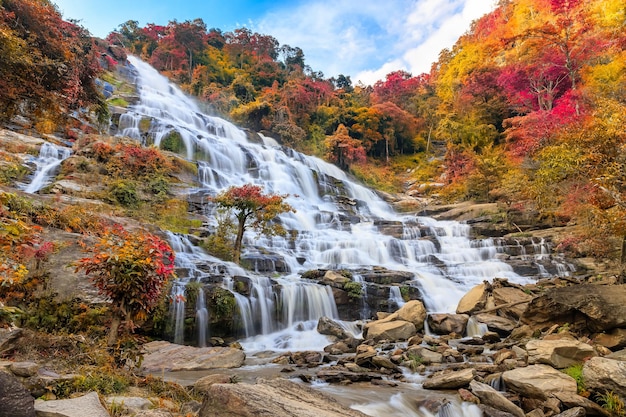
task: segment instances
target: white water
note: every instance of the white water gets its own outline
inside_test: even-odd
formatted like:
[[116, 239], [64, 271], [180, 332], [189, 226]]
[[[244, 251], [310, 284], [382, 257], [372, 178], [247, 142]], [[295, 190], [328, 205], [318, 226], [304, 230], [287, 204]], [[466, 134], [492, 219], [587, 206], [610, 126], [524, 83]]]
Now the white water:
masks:
[[39, 156], [32, 160], [36, 166], [36, 170], [33, 175], [31, 182], [23, 187], [23, 191], [27, 193], [34, 193], [40, 190], [51, 182], [61, 163], [71, 155], [71, 150], [66, 147], [58, 146], [48, 142], [44, 142], [41, 146]]
[[[517, 275], [509, 265], [499, 260], [498, 255], [503, 250], [491, 240], [471, 241], [469, 225], [413, 215], [399, 215], [371, 190], [353, 181], [340, 169], [319, 159], [277, 146], [274, 140], [250, 142], [244, 132], [225, 120], [201, 114], [196, 104], [147, 64], [133, 57], [128, 58], [136, 68], [141, 101], [120, 119], [120, 133], [142, 141], [158, 144], [173, 129], [179, 133], [186, 148], [184, 155], [198, 162], [200, 187], [189, 192], [212, 196], [231, 185], [256, 184], [262, 186], [265, 192], [288, 194], [287, 200], [297, 211], [280, 216], [280, 220], [289, 232], [287, 237], [259, 237], [254, 233], [245, 234], [243, 260], [253, 258], [267, 259], [267, 255], [283, 263], [289, 272], [276, 276], [276, 271], [256, 274], [208, 256], [181, 237], [175, 237], [178, 267], [189, 271], [188, 280], [203, 278], [193, 264], [213, 262], [224, 266], [226, 276], [243, 275], [251, 279], [251, 297], [236, 296], [246, 336], [254, 337], [243, 342], [251, 349], [290, 349], [304, 341], [310, 349], [319, 342], [308, 337], [314, 331], [311, 325], [322, 315], [337, 318], [336, 308], [330, 289], [299, 279], [299, 272], [319, 268], [350, 269], [379, 267], [412, 272], [415, 277], [409, 284], [420, 289], [425, 305], [430, 312], [453, 312], [459, 300], [471, 287], [496, 277], [507, 278], [513, 282], [526, 283], [531, 279]], [[380, 223], [394, 224], [402, 230], [394, 236], [381, 232]], [[208, 226], [216, 226], [214, 207], [207, 205], [205, 210]], [[145, 117], [151, 120], [149, 137], [142, 136], [139, 125]], [[544, 259], [544, 245], [539, 245], [537, 249]], [[235, 292], [227, 277], [224, 286]]]

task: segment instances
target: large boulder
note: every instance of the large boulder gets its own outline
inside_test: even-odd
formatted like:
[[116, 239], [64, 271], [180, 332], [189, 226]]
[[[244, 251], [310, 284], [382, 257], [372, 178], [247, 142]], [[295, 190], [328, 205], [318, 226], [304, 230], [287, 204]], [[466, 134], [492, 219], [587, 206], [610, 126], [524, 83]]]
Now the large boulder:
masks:
[[487, 297], [486, 284], [484, 283], [476, 286], [471, 289], [462, 297], [458, 304], [456, 311], [457, 314], [470, 314], [481, 310], [485, 308]]
[[548, 393], [557, 392], [564, 392], [573, 394], [577, 394], [577, 385], [575, 380], [571, 377], [547, 365], [532, 365], [502, 372], [502, 378], [507, 388], [520, 394], [526, 397], [544, 399]]
[[623, 398], [626, 398], [626, 362], [617, 360], [599, 357], [594, 357], [584, 363], [583, 370], [583, 376], [586, 388], [592, 391], [603, 393], [607, 391], [611, 391]]
[[603, 285], [582, 284], [551, 289], [531, 301], [521, 318], [521, 322], [536, 328], [547, 328], [555, 324], [569, 323], [571, 329], [599, 333], [611, 330], [615, 328], [626, 328], [626, 285]]
[[217, 347], [213, 347], [201, 348], [188, 346], [178, 345], [163, 341], [154, 341], [144, 345], [145, 352], [141, 368], [143, 372], [150, 373], [158, 373], [164, 371], [181, 371], [236, 368], [242, 366], [245, 359], [245, 355], [243, 351], [235, 348]]
[[519, 288], [513, 287], [500, 287], [492, 289], [492, 293], [495, 305], [500, 307], [498, 310], [498, 314], [516, 320], [520, 318], [526, 309], [528, 304], [527, 303], [531, 301], [532, 297]]
[[563, 338], [552, 340], [540, 340], [534, 339], [527, 342], [526, 347], [528, 354], [528, 360], [529, 364], [547, 364], [555, 368], [562, 369], [583, 361], [596, 355], [594, 348], [587, 344], [571, 338]]
[[37, 417], [83, 417], [87, 416], [92, 417], [110, 417], [109, 413], [101, 404], [97, 393], [91, 392], [80, 397], [68, 399], [47, 401], [39, 400], [35, 401], [35, 408]]
[[199, 413], [199, 417], [269, 416], [274, 417], [366, 417], [362, 413], [343, 406], [330, 397], [307, 386], [283, 379], [261, 380], [254, 384], [241, 383], [235, 384], [217, 384], [210, 386], [204, 398], [202, 407]]
[[423, 388], [428, 389], [457, 389], [465, 387], [474, 379], [474, 371], [470, 368], [466, 368], [458, 371], [444, 372], [433, 374], [423, 382]]
[[6, 372], [0, 371], [0, 416], [23, 417], [35, 417], [34, 399], [29, 392], [19, 381], [16, 377]]
[[422, 302], [418, 300], [412, 300], [405, 303], [395, 314], [397, 314], [397, 319], [406, 321], [412, 323], [415, 327], [417, 331], [423, 330], [424, 326], [424, 322], [427, 316], [427, 312]]
[[513, 330], [517, 326], [517, 322], [508, 318], [489, 313], [484, 313], [471, 316], [478, 322], [486, 324], [489, 331], [495, 332], [501, 336], [508, 336]]
[[397, 320], [393, 321], [376, 321], [366, 324], [364, 331], [365, 338], [376, 340], [382, 340], [384, 339], [394, 341], [402, 341], [407, 340], [417, 332], [414, 324], [403, 320]]
[[626, 329], [620, 328], [616, 328], [606, 333], [599, 333], [593, 337], [593, 341], [598, 344], [606, 347], [610, 349], [620, 349], [626, 347]]
[[480, 399], [481, 403], [510, 414], [516, 417], [525, 417], [524, 411], [505, 397], [504, 395], [488, 385], [475, 380], [470, 381], [470, 388], [473, 394]]
[[347, 339], [351, 337], [347, 332], [345, 328], [335, 321], [329, 318], [324, 316], [318, 320], [317, 330], [319, 334], [333, 336], [339, 340], [343, 340]]
[[456, 314], [434, 313], [428, 315], [427, 322], [430, 330], [434, 333], [440, 335], [446, 335], [452, 333], [463, 335], [465, 332], [469, 316], [465, 314]]

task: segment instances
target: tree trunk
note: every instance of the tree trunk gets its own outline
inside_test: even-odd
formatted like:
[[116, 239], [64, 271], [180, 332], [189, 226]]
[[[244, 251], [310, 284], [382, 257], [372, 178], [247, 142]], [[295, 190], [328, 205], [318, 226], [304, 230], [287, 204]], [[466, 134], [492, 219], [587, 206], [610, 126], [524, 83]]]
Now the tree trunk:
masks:
[[234, 250], [233, 257], [233, 262], [239, 265], [242, 246], [242, 241], [245, 229], [245, 223], [246, 219], [239, 218], [237, 234], [234, 245], [233, 252]]
[[109, 331], [107, 342], [107, 346], [114, 346], [117, 341], [118, 333], [121, 322], [121, 315], [118, 313], [114, 313]]

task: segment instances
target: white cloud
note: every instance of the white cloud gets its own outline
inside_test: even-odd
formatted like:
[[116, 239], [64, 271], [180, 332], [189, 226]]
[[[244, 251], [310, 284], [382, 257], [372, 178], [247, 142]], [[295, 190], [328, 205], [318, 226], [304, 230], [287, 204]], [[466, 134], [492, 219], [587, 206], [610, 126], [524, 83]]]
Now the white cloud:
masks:
[[314, 70], [321, 70], [328, 78], [339, 74], [350, 75], [355, 83], [360, 81], [366, 84], [372, 84], [392, 71], [403, 69], [416, 75], [428, 71], [442, 49], [451, 47], [459, 36], [469, 29], [471, 22], [494, 8], [494, 0], [362, 0], [357, 4], [351, 0], [318, 0], [306, 2], [294, 7], [288, 6], [266, 15], [252, 28], [256, 31], [274, 36], [280, 43], [299, 47], [305, 52], [305, 62]]

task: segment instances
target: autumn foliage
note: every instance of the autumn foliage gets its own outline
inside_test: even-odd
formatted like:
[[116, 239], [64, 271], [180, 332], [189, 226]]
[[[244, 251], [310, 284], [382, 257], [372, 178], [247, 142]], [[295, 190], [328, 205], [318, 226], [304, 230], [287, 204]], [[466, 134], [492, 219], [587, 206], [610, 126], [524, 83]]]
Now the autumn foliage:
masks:
[[107, 343], [112, 346], [117, 338], [120, 323], [123, 318], [128, 328], [133, 330], [135, 320], [143, 320], [155, 306], [168, 280], [174, 277], [174, 253], [167, 242], [155, 235], [139, 230], [131, 232], [118, 225], [103, 227], [102, 233], [95, 244], [83, 243], [83, 248], [89, 256], [76, 261], [76, 270], [85, 272], [91, 279], [101, 294], [111, 301], [113, 318]]
[[294, 211], [292, 207], [284, 201], [287, 195], [271, 194], [265, 194], [260, 186], [248, 184], [238, 187], [233, 186], [222, 192], [212, 199], [219, 209], [234, 217], [236, 221], [236, 234], [233, 249], [233, 262], [239, 263], [244, 233], [247, 229], [251, 228], [261, 234], [269, 236], [285, 234], [285, 230], [280, 223], [276, 222], [276, 218], [281, 214]]

